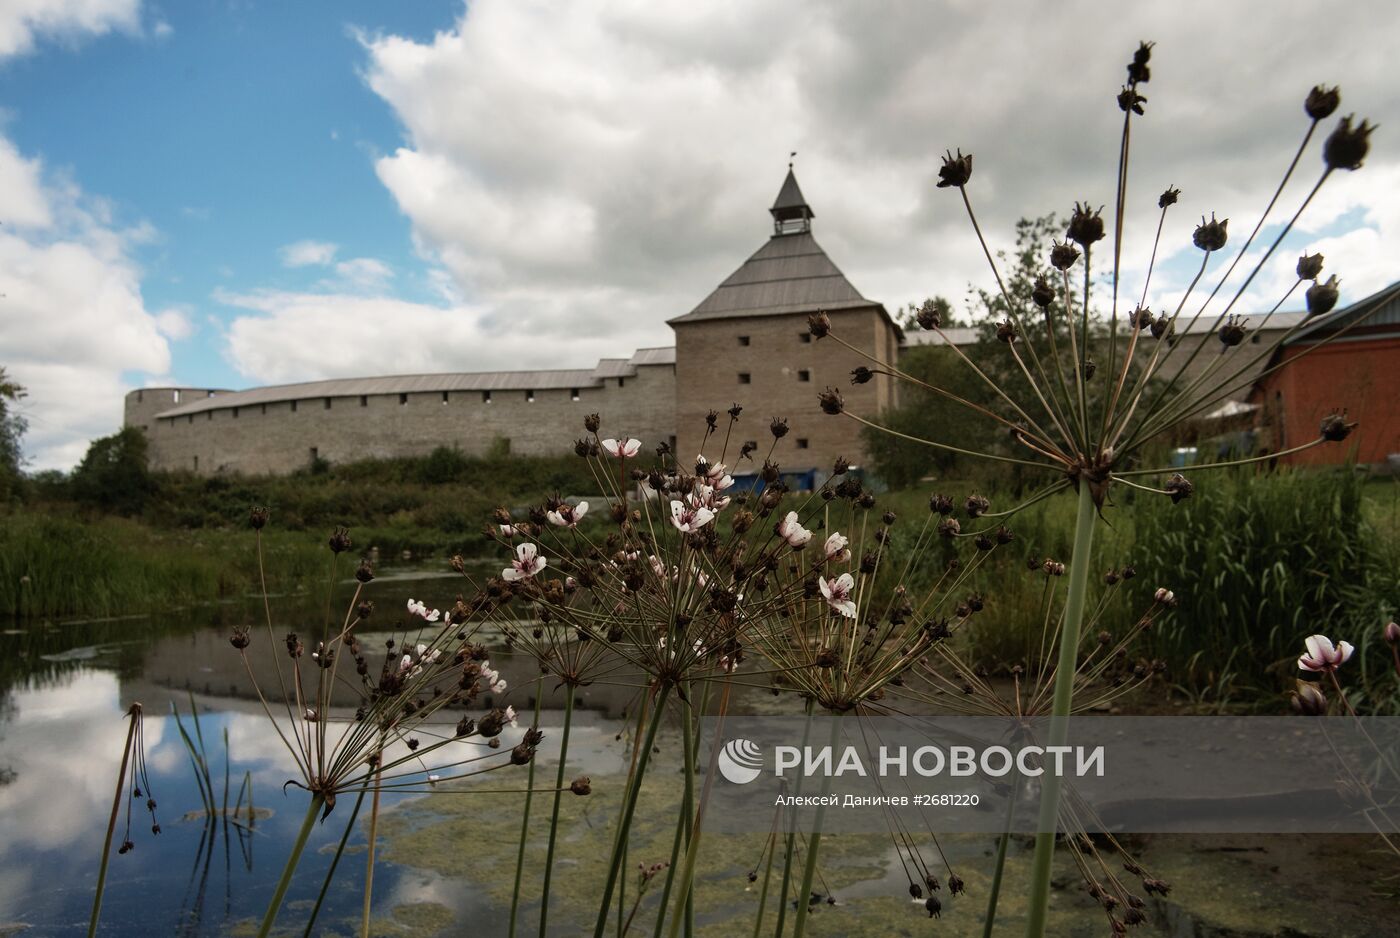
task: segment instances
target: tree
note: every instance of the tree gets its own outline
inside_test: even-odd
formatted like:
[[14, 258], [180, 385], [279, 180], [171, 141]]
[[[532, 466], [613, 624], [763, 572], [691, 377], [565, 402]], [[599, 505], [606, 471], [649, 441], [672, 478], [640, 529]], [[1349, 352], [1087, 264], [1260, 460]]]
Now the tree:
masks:
[[9, 501], [17, 492], [22, 480], [21, 471], [22, 460], [21, 439], [27, 428], [27, 420], [15, 409], [18, 402], [26, 396], [25, 389], [9, 377], [4, 368], [0, 366], [0, 504]]
[[78, 501], [103, 510], [134, 515], [142, 510], [157, 486], [148, 468], [147, 440], [143, 432], [135, 427], [126, 427], [115, 434], [95, 440], [72, 476], [72, 492]]

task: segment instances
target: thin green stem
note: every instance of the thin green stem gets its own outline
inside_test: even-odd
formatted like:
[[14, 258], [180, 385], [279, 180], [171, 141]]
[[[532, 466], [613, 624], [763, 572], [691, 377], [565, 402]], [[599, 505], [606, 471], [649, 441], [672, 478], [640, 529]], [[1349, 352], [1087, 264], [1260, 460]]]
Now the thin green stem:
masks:
[[113, 803], [100, 863], [88, 933], [88, 938], [92, 938], [96, 934], [105, 888], [105, 883], [109, 862], [111, 845], [120, 810], [130, 756], [133, 746], [139, 714], [139, 703], [128, 711], [130, 724], [115, 788]]
[[769, 838], [768, 853], [768, 858], [763, 879], [760, 895], [760, 902], [757, 914], [752, 938], [760, 938], [762, 926], [766, 908], [777, 844], [777, 831], [775, 827]]
[[[785, 854], [776, 928], [774, 934], [777, 938], [781, 938], [786, 917], [788, 892], [790, 883], [796, 836], [795, 830], [790, 830], [786, 837]], [[806, 751], [809, 740], [815, 705], [815, 698], [809, 698], [806, 705], [806, 717], [801, 747], [801, 751]], [[798, 773], [793, 793], [794, 797], [799, 796], [802, 790], [802, 775]]]
[[605, 929], [622, 862], [622, 849], [627, 842], [639, 792], [659, 727], [664, 720], [666, 699], [670, 690], [670, 685], [666, 684], [658, 691], [653, 714], [638, 759], [636, 769], [626, 791], [608, 874], [594, 930], [594, 938], [601, 938]]
[[[806, 859], [802, 883], [798, 896], [794, 927], [794, 938], [800, 938], [804, 935], [818, 856], [826, 805], [826, 799], [830, 792], [833, 777], [829, 774], [823, 778], [820, 798], [815, 813], [812, 832], [808, 838]], [[831, 721], [830, 748], [834, 753], [840, 741], [841, 721], [839, 715], [833, 714], [829, 717]]]
[[365, 796], [365, 790], [361, 789], [359, 793], [322, 885], [303, 932], [303, 938], [309, 938], [332, 882], [339, 863], [344, 853], [349, 837], [353, 830]]
[[[514, 882], [508, 932], [509, 938], [515, 937], [522, 882], [525, 848], [528, 835], [537, 759], [532, 758], [528, 772], [527, 790], [523, 810], [520, 837], [517, 854], [517, 865]], [[542, 701], [542, 677], [536, 684], [534, 716], [532, 727], [538, 727]]]
[[[377, 826], [380, 805], [382, 770], [382, 766], [374, 775], [373, 790], [366, 856], [366, 872], [363, 892], [361, 934], [362, 938], [369, 938], [373, 881], [376, 854]], [[378, 751], [382, 761], [383, 751], [381, 736], [381, 744]]]
[[[1067, 738], [1080, 635], [1085, 610], [1096, 508], [1087, 481], [1081, 481], [1068, 591], [1053, 692], [1052, 717], [1049, 734], [1050, 746], [1062, 746]], [[1059, 806], [1060, 778], [1052, 773], [1042, 776], [1040, 811], [1028, 907], [1026, 938], [1041, 938], [1045, 932]]]
[[558, 767], [553, 802], [541, 897], [539, 937], [546, 938], [553, 863], [559, 824], [559, 814], [567, 762], [568, 748], [574, 704], [575, 688], [571, 685], [565, 684], [566, 698]]
[[[667, 871], [659, 903], [653, 935], [658, 938], [663, 934], [668, 904], [679, 865], [681, 845], [689, 843], [691, 835], [693, 795], [693, 782], [695, 766], [693, 746], [692, 713], [688, 704], [682, 712], [684, 790], [677, 814], [676, 827]], [[683, 908], [678, 908], [674, 917], [678, 919], [684, 915]]]
[[1000, 891], [1016, 805], [1020, 786], [1020, 777], [1013, 780], [1011, 794], [1008, 802], [1005, 827], [999, 838], [992, 880], [990, 886], [987, 909], [982, 934], [984, 938], [991, 938], [995, 923]]
[[257, 938], [266, 938], [275, 921], [314, 824], [325, 803], [322, 795], [315, 793], [312, 797], [306, 814], [283, 871], [257, 934]]

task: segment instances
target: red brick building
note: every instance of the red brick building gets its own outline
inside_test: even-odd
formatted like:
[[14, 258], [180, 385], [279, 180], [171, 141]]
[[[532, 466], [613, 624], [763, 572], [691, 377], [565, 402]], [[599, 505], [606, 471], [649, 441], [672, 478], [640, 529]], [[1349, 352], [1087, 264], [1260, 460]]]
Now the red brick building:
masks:
[[1260, 406], [1260, 444], [1275, 453], [1316, 439], [1320, 422], [1328, 414], [1345, 410], [1349, 419], [1360, 424], [1344, 444], [1320, 446], [1282, 458], [1289, 464], [1335, 464], [1351, 459], [1360, 464], [1400, 471], [1400, 281], [1377, 293], [1303, 327], [1274, 352], [1267, 371], [1252, 387], [1249, 401]]

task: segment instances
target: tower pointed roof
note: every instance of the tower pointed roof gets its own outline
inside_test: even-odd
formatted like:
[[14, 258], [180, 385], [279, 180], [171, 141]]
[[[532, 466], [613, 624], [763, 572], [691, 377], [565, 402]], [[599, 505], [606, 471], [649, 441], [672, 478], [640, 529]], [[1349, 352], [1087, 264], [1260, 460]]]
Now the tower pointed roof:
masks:
[[795, 177], [792, 165], [789, 164], [788, 172], [776, 199], [770, 211], [776, 223], [794, 220], [808, 220], [814, 217], [814, 213], [806, 201]]

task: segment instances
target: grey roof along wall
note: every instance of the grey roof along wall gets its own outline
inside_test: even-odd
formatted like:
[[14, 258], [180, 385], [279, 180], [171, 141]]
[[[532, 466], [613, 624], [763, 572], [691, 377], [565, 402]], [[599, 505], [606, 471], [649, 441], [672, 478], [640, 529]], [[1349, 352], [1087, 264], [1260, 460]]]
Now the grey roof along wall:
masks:
[[428, 374], [336, 379], [261, 387], [240, 391], [221, 392], [157, 413], [156, 418], [170, 418], [212, 410], [300, 400], [368, 395], [470, 391], [575, 389], [600, 386], [605, 379], [634, 376], [638, 366], [674, 365], [675, 347], [639, 349], [630, 359], [602, 359], [594, 369], [579, 369]]

